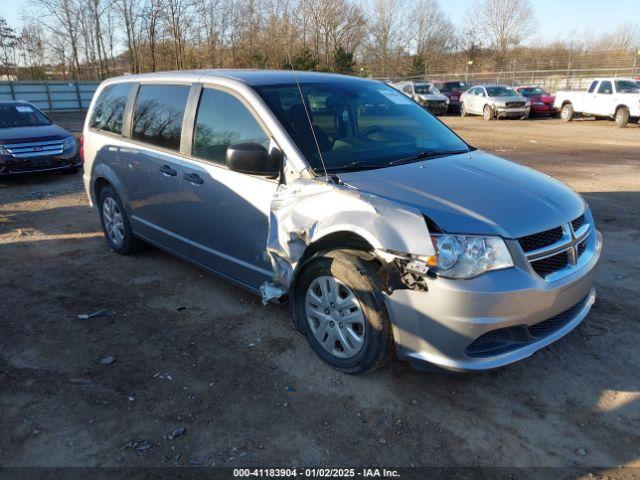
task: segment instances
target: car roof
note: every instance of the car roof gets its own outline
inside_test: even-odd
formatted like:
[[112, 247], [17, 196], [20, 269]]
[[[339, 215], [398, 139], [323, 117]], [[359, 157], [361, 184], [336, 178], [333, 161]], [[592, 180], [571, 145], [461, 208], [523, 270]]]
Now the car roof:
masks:
[[32, 104], [26, 101], [18, 100], [14, 100], [16, 101], [0, 101], [0, 106], [22, 105], [28, 105], [32, 106]]
[[204, 81], [208, 78], [226, 78], [239, 81], [253, 87], [271, 85], [289, 84], [297, 82], [304, 83], [313, 83], [373, 82], [373, 80], [338, 74], [318, 72], [281, 70], [237, 69], [207, 69], [201, 70], [158, 72], [118, 77], [109, 80], [120, 81], [139, 81], [143, 82], [150, 79], [172, 81]]

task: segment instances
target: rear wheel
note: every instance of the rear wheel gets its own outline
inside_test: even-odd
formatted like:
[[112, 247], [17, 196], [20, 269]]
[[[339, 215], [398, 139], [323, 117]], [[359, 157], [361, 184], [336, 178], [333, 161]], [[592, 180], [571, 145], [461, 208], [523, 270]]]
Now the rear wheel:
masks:
[[618, 108], [614, 117], [615, 125], [620, 128], [624, 127], [628, 124], [630, 114], [628, 108], [623, 106]]
[[569, 103], [563, 105], [560, 114], [562, 120], [566, 122], [573, 120], [574, 116], [574, 111], [573, 106]]
[[99, 193], [99, 206], [100, 216], [104, 234], [108, 244], [114, 251], [120, 254], [128, 255], [137, 251], [142, 242], [134, 236], [130, 226], [129, 220], [120, 198], [111, 186], [105, 186]]
[[305, 265], [299, 275], [294, 288], [293, 312], [298, 329], [305, 335], [310, 345], [317, 355], [334, 368], [347, 374], [364, 374], [384, 365], [391, 356], [393, 343], [390, 323], [379, 283], [376, 263], [369, 253], [352, 250], [337, 250], [318, 254]]
[[493, 110], [490, 105], [485, 105], [484, 109], [483, 110], [483, 117], [485, 121], [490, 121], [494, 119], [494, 115]]

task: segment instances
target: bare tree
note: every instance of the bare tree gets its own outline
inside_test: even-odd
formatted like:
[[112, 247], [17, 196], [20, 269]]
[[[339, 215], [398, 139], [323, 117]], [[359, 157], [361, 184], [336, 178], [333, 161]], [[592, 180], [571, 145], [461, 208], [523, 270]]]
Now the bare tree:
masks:
[[398, 60], [406, 49], [406, 39], [405, 20], [408, 20], [407, 9], [403, 0], [373, 0], [369, 21], [370, 32], [366, 52], [376, 65], [377, 69], [389, 78], [396, 75], [398, 71]]
[[426, 73], [430, 66], [436, 64], [444, 53], [453, 47], [455, 40], [455, 28], [446, 14], [441, 10], [440, 6], [436, 0], [418, 0], [412, 12], [411, 18], [412, 18], [410, 35], [415, 43], [415, 47], [416, 55], [423, 64]]
[[4, 18], [0, 17], [0, 53], [2, 56], [2, 64], [7, 80], [10, 80], [11, 74], [11, 68], [15, 63], [16, 48], [18, 44], [17, 40], [17, 36], [14, 30]]
[[534, 16], [534, 10], [529, 0], [477, 0], [467, 15], [467, 22], [470, 29], [480, 41], [493, 51], [496, 68], [501, 68], [510, 49], [517, 47], [535, 31], [537, 25]]

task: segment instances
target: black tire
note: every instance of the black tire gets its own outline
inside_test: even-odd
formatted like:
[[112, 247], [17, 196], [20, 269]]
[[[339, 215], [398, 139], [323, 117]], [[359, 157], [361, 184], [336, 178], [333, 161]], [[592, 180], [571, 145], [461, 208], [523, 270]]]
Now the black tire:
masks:
[[483, 109], [483, 117], [485, 121], [490, 121], [494, 120], [494, 114], [493, 110], [490, 105], [485, 105]]
[[[133, 235], [129, 220], [121, 200], [112, 186], [109, 185], [102, 188], [99, 193], [98, 201], [98, 205], [101, 223], [108, 246], [117, 253], [124, 255], [129, 255], [139, 250], [142, 245], [141, 241]], [[117, 206], [122, 219], [122, 242], [119, 244], [115, 242], [107, 230], [105, 222], [105, 203], [108, 199], [113, 200]]]
[[574, 110], [572, 104], [568, 103], [564, 105], [563, 105], [560, 112], [560, 116], [563, 121], [568, 122], [573, 120], [574, 116]]
[[[296, 280], [293, 292], [292, 311], [297, 328], [305, 335], [312, 348], [319, 357], [334, 368], [346, 374], [364, 374], [381, 367], [391, 358], [393, 350], [393, 338], [390, 323], [384, 301], [376, 264], [372, 255], [356, 250], [335, 250], [317, 254], [304, 265]], [[351, 358], [340, 358], [327, 351], [315, 337], [307, 318], [306, 301], [306, 294], [313, 281], [324, 276], [331, 276], [349, 288], [358, 301], [364, 315], [364, 338], [360, 350]], [[339, 328], [336, 322], [333, 328]]]
[[467, 115], [466, 108], [465, 110], [464, 103], [460, 103], [460, 108], [459, 106], [460, 112], [460, 116], [462, 117], [466, 117]]
[[630, 115], [629, 108], [622, 106], [617, 109], [614, 119], [616, 127], [622, 128], [626, 126], [629, 120]]

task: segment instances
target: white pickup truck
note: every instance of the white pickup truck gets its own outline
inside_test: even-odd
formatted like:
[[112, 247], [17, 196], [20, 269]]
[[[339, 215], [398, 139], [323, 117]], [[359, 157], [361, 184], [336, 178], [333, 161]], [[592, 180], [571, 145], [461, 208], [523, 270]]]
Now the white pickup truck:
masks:
[[635, 80], [619, 78], [602, 78], [593, 80], [589, 87], [584, 91], [557, 91], [554, 105], [556, 109], [560, 109], [561, 117], [564, 121], [570, 121], [577, 115], [592, 115], [598, 117], [604, 117], [613, 118], [617, 127], [624, 127], [628, 122], [630, 118], [640, 118], [640, 90]]

